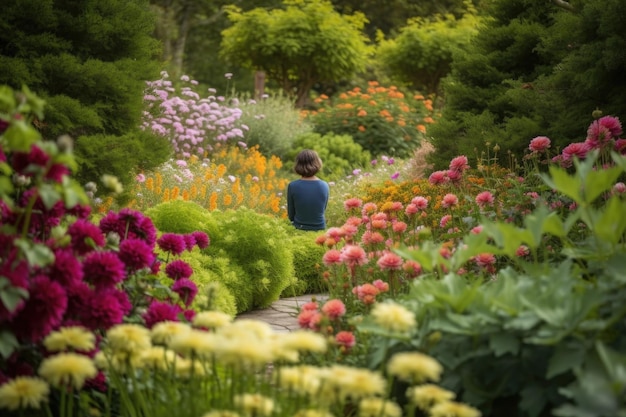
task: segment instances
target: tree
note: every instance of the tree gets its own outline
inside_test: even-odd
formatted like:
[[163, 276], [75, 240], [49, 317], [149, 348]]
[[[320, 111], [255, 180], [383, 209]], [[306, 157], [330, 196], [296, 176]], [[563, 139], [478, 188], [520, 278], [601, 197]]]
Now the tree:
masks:
[[[86, 164], [84, 157], [91, 141], [107, 141], [97, 145], [102, 163], [93, 172], [129, 177], [133, 168], [145, 160], [152, 161], [154, 153], [165, 154], [169, 145], [155, 140], [148, 146], [138, 147], [153, 154], [141, 154], [117, 151], [127, 147], [138, 148], [129, 143], [138, 139], [130, 133], [138, 129], [142, 106], [143, 91], [146, 80], [155, 78], [159, 71], [157, 58], [159, 50], [158, 42], [151, 36], [154, 26], [154, 19], [149, 9], [147, 0], [85, 0], [78, 2], [66, 0], [8, 0], [3, 3], [0, 25], [0, 83], [17, 88], [26, 85], [46, 101], [46, 118], [37, 122], [44, 138], [53, 139], [62, 134], [69, 134], [77, 139], [76, 152], [80, 169], [76, 176], [82, 181], [98, 179], [81, 176], [80, 167]], [[127, 160], [120, 172], [108, 172], [107, 155], [124, 155]]]
[[377, 62], [389, 76], [409, 85], [414, 89], [430, 94], [435, 94], [439, 93], [440, 80], [449, 73], [455, 50], [460, 50], [468, 45], [472, 37], [478, 33], [479, 20], [471, 9], [463, 18], [457, 19], [451, 15], [435, 16], [431, 19], [419, 18], [410, 19], [406, 26], [400, 29], [400, 34], [393, 39], [382, 39], [379, 43], [376, 55]]
[[341, 15], [334, 10], [331, 3], [325, 0], [320, 1], [308, 0], [285, 0], [285, 9], [266, 10], [259, 7], [244, 13], [237, 7], [227, 7], [228, 16], [233, 24], [222, 32], [223, 38], [220, 55], [229, 61], [251, 69], [265, 71], [269, 79], [277, 81], [285, 93], [295, 98], [296, 105], [303, 106], [306, 102], [309, 92], [315, 83], [337, 81], [347, 78], [364, 69], [370, 49], [367, 39], [362, 31], [365, 20], [363, 15], [359, 13], [349, 16]]

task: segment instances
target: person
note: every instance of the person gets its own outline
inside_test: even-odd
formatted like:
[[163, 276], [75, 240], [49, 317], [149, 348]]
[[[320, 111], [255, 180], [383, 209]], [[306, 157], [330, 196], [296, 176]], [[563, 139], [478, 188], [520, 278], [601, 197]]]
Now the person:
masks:
[[288, 217], [291, 222], [297, 229], [311, 231], [326, 230], [326, 224], [325, 213], [329, 198], [329, 184], [315, 176], [322, 168], [322, 161], [317, 153], [313, 150], [305, 149], [296, 156], [294, 170], [301, 178], [293, 181], [288, 184], [287, 191], [287, 201]]

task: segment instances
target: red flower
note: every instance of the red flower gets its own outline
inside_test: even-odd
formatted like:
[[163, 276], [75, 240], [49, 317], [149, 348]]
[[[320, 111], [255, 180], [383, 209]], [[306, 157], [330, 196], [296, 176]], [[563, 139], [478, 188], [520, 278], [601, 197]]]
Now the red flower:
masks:
[[189, 307], [197, 294], [198, 289], [195, 283], [187, 278], [179, 278], [172, 286], [172, 291], [178, 294], [180, 298], [187, 307]]
[[344, 304], [341, 300], [337, 299], [333, 299], [326, 302], [322, 308], [322, 312], [328, 316], [330, 320], [335, 320], [343, 316], [346, 312], [346, 308]]
[[401, 257], [396, 254], [391, 252], [387, 252], [378, 259], [377, 264], [382, 270], [398, 270], [402, 268], [403, 261]]
[[150, 305], [143, 317], [147, 328], [151, 328], [157, 323], [167, 321], [179, 321], [178, 314], [182, 313], [182, 309], [178, 306], [163, 302], [158, 301], [154, 300]]
[[193, 270], [191, 266], [186, 262], [182, 260], [178, 259], [173, 261], [166, 265], [165, 270], [166, 275], [170, 278], [175, 280], [182, 279], [187, 279], [193, 274]]
[[336, 343], [340, 346], [342, 346], [348, 349], [352, 348], [355, 345], [356, 341], [355, 337], [353, 333], [348, 331], [341, 331], [336, 334], [335, 339]]
[[173, 233], [165, 233], [157, 240], [157, 244], [161, 250], [170, 253], [174, 255], [178, 255], [182, 254], [186, 247], [185, 241], [181, 235]]
[[529, 150], [530, 150], [534, 152], [541, 152], [546, 150], [550, 148], [551, 142], [549, 138], [544, 136], [540, 136], [533, 138], [530, 142], [529, 146]]

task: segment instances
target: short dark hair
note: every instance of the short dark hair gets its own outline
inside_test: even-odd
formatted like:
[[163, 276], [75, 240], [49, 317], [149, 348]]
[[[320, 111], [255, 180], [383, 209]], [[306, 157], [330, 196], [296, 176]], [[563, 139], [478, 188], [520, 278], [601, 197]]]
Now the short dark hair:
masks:
[[295, 162], [294, 171], [298, 174], [304, 177], [311, 177], [316, 175], [321, 169], [323, 165], [321, 159], [315, 150], [305, 149], [300, 152], [296, 157]]

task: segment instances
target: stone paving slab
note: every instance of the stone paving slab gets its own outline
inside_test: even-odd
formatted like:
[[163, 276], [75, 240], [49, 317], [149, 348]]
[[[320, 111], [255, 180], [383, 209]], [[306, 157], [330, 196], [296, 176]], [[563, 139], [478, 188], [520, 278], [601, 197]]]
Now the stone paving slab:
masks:
[[314, 299], [322, 304], [329, 297], [324, 294], [307, 294], [294, 297], [282, 298], [271, 304], [271, 306], [265, 309], [255, 310], [239, 314], [235, 319], [250, 319], [262, 321], [267, 323], [271, 326], [273, 330], [280, 333], [285, 332], [290, 332], [299, 329], [297, 315], [302, 305]]

